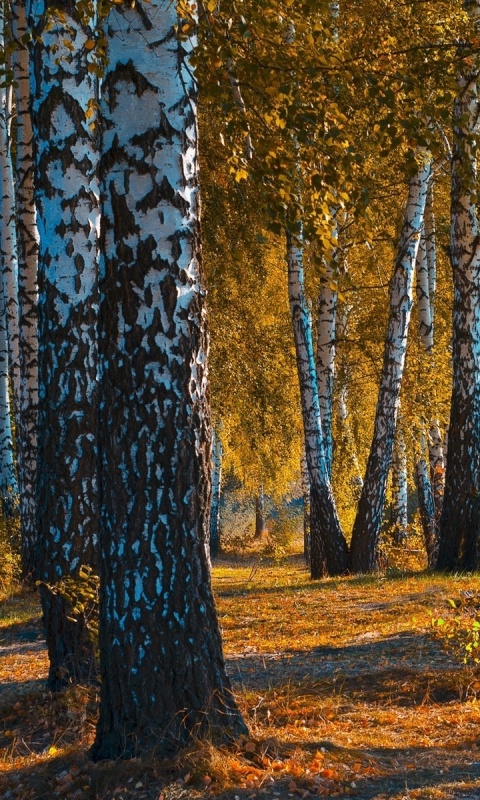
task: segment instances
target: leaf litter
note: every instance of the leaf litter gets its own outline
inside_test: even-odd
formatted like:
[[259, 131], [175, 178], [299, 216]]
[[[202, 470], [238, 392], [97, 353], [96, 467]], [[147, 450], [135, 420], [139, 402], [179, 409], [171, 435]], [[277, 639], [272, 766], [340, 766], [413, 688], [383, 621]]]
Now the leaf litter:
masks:
[[75, 800], [205, 800], [248, 800], [329, 797], [351, 797], [371, 799], [469, 800], [480, 795], [480, 685], [474, 669], [457, 662], [431, 634], [431, 620], [454, 594], [479, 590], [479, 578], [416, 574], [334, 579], [311, 583], [300, 558], [290, 557], [279, 563], [251, 563], [221, 559], [214, 568], [214, 583], [228, 669], [251, 735], [230, 749], [196, 741], [173, 760], [158, 760], [154, 755], [125, 762], [104, 762], [93, 766], [87, 752], [93, 740], [98, 701], [95, 689], [75, 686], [55, 697], [44, 689], [48, 664], [37, 604], [30, 592], [15, 598], [17, 618], [5, 599], [0, 610], [0, 792], [1, 800], [38, 800], [63, 797]]

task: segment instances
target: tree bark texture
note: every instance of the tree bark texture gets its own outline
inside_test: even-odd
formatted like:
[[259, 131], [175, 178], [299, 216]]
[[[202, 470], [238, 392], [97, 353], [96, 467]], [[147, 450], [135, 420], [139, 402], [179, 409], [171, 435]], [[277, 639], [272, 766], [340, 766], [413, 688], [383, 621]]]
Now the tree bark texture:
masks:
[[302, 250], [288, 232], [287, 235], [288, 289], [296, 352], [303, 420], [306, 457], [310, 481], [311, 496], [310, 517], [311, 552], [311, 576], [315, 579], [328, 575], [343, 574], [348, 568], [348, 549], [340, 524], [329, 479], [326, 461], [313, 348], [311, 321], [307, 305], [304, 288], [303, 259]]
[[377, 563], [377, 547], [382, 521], [386, 484], [392, 456], [395, 429], [399, 403], [412, 303], [412, 286], [414, 269], [423, 221], [426, 198], [432, 163], [426, 153], [421, 152], [419, 156], [420, 162], [417, 173], [410, 180], [406, 211], [396, 255], [394, 272], [390, 287], [390, 312], [386, 337], [384, 357], [372, 442], [361, 496], [353, 529], [351, 548], [352, 568], [354, 572], [367, 573], [375, 570]]
[[37, 466], [38, 367], [37, 310], [38, 293], [37, 278], [38, 252], [38, 235], [34, 197], [33, 129], [30, 113], [30, 88], [28, 39], [25, 0], [13, 0], [12, 5], [12, 29], [15, 45], [12, 63], [15, 82], [15, 99], [17, 114], [16, 166], [15, 171], [18, 247], [19, 358], [20, 372], [20, 414], [17, 420], [17, 445], [19, 472], [20, 507], [22, 527], [22, 560], [24, 577], [30, 580], [35, 577], [37, 552], [37, 519], [36, 496]]
[[45, 3], [41, 0], [32, 4], [32, 22], [35, 34], [41, 38], [32, 49], [32, 87], [34, 132], [36, 143], [35, 185], [40, 239], [38, 332], [39, 340], [38, 493], [38, 563], [42, 586], [42, 600], [50, 662], [49, 686], [56, 690], [69, 681], [88, 681], [94, 672], [94, 649], [82, 621], [71, 621], [64, 596], [47, 588], [67, 576], [76, 577], [83, 565], [93, 566], [98, 540], [99, 511], [97, 469], [97, 378], [98, 358], [97, 331], [99, 296], [98, 288], [99, 188], [99, 156], [97, 126], [90, 110], [98, 94], [95, 75], [88, 68], [92, 54], [86, 45], [91, 36], [91, 29], [79, 20], [74, 10], [48, 30]]
[[175, 751], [195, 734], [216, 733], [226, 737], [246, 732], [226, 674], [205, 549], [209, 517], [211, 432], [206, 392], [207, 340], [200, 263], [197, 179], [196, 87], [188, 59], [195, 40], [180, 42], [174, 29], [178, 22], [175, 5], [154, 0], [115, 8], [104, 25], [109, 48], [102, 97], [104, 132], [102, 171], [105, 269], [101, 283], [100, 342], [101, 374], [100, 437], [101, 459], [101, 591], [100, 614], [101, 683], [100, 715], [92, 755], [94, 759], [128, 757], [154, 747], [159, 754]]
[[[439, 570], [474, 570], [479, 568], [480, 504], [480, 246], [477, 210], [477, 179], [476, 140], [479, 130], [478, 82], [479, 60], [467, 42], [459, 47], [460, 64], [458, 76], [459, 91], [454, 103], [451, 202], [451, 241], [450, 252], [454, 283], [453, 339], [453, 381], [444, 500], [440, 528], [437, 566]], [[465, 7], [470, 17], [472, 36], [478, 36], [480, 28], [480, 0], [465, 2]]]

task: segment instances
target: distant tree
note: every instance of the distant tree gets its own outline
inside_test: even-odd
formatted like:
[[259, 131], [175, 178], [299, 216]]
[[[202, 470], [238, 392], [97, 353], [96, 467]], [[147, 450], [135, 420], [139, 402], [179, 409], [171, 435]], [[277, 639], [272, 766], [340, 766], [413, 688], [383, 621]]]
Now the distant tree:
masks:
[[207, 344], [201, 277], [197, 182], [196, 87], [189, 61], [194, 39], [179, 40], [175, 29], [179, 22], [175, 5], [155, 0], [114, 8], [104, 23], [108, 61], [104, 77], [102, 107], [104, 121], [103, 166], [105, 270], [101, 284], [101, 385], [100, 430], [102, 498], [100, 632], [101, 672], [100, 716], [92, 755], [94, 759], [127, 757], [153, 747], [162, 754], [182, 746], [193, 734], [217, 733], [225, 737], [246, 732], [226, 675], [204, 543], [209, 518], [211, 436], [206, 391]]

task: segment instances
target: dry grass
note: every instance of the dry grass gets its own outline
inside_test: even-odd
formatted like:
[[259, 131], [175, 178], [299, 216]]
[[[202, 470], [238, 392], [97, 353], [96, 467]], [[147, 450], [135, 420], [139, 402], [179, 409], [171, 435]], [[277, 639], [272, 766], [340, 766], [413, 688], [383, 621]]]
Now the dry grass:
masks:
[[60, 797], [102, 800], [176, 800], [180, 798], [282, 798], [350, 795], [357, 798], [443, 800], [480, 797], [480, 707], [475, 694], [480, 686], [472, 672], [454, 663], [430, 634], [431, 614], [443, 613], [446, 599], [468, 589], [479, 590], [479, 578], [430, 576], [419, 574], [391, 577], [333, 579], [312, 583], [299, 556], [289, 556], [281, 563], [220, 560], [213, 571], [227, 663], [252, 737], [229, 750], [198, 742], [172, 762], [150, 759], [92, 765], [85, 756], [94, 734], [96, 695], [78, 687], [55, 699], [44, 688], [47, 664], [37, 607], [30, 594], [4, 600], [0, 610], [0, 797], [6, 800], [37, 800]]

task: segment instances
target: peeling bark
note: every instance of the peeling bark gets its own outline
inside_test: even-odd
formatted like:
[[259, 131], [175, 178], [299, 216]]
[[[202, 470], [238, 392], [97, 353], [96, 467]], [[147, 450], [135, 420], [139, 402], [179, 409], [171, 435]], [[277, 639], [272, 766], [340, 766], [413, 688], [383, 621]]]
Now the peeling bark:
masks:
[[407, 506], [408, 502], [407, 479], [407, 462], [405, 441], [402, 433], [397, 426], [397, 430], [393, 455], [392, 466], [392, 515], [393, 533], [394, 541], [398, 544], [404, 543], [408, 535], [408, 525]]

